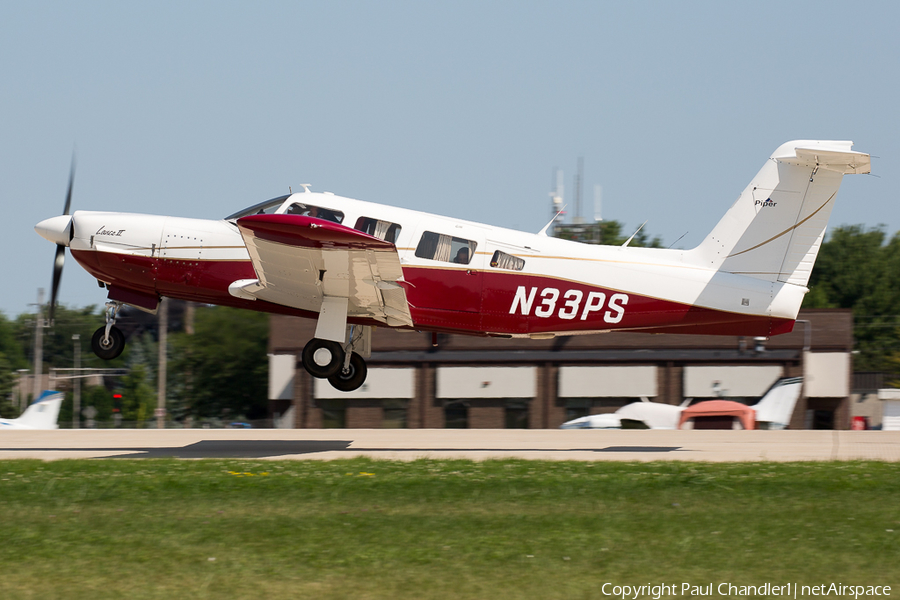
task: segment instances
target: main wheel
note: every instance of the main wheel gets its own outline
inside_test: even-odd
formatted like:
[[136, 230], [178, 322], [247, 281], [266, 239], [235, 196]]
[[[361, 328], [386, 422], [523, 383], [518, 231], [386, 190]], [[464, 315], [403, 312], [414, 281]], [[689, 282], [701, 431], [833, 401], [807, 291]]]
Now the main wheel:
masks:
[[340, 391], [349, 392], [358, 389], [365, 381], [367, 374], [367, 367], [363, 358], [358, 353], [352, 353], [350, 359], [349, 368], [345, 371], [342, 369], [336, 374], [328, 378], [329, 383], [335, 388]]
[[302, 362], [305, 369], [313, 376], [319, 378], [327, 378], [339, 372], [344, 359], [344, 352], [339, 343], [331, 341], [314, 338], [307, 343], [302, 353]]
[[96, 330], [92, 337], [91, 346], [94, 353], [100, 358], [106, 360], [111, 360], [119, 356], [122, 352], [125, 346], [125, 341], [123, 333], [115, 326], [111, 327], [107, 339], [105, 331], [107, 327], [104, 326]]

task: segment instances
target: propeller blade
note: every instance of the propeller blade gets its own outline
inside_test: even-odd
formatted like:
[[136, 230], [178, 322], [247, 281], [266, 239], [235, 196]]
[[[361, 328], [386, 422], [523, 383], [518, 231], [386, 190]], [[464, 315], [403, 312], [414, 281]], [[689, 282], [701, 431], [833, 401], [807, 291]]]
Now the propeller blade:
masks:
[[51, 323], [53, 322], [59, 285], [60, 284], [62, 271], [65, 259], [65, 246], [58, 245], [55, 257], [50, 301], [48, 318]]
[[[55, 256], [51, 294], [48, 317], [51, 324], [53, 323], [59, 286], [61, 279], [61, 275], [65, 260], [65, 245], [58, 244]], [[74, 182], [75, 168], [75, 157], [73, 152], [73, 155], [70, 170], [70, 175], [64, 208], [62, 215], [68, 216], [70, 213], [71, 202]], [[74, 232], [74, 223], [69, 223], [69, 239], [71, 242]]]
[[67, 194], [65, 203], [64, 208], [63, 215], [70, 215], [70, 209], [72, 194], [75, 171], [75, 158], [73, 154], [73, 156], [70, 171], [70, 175]]

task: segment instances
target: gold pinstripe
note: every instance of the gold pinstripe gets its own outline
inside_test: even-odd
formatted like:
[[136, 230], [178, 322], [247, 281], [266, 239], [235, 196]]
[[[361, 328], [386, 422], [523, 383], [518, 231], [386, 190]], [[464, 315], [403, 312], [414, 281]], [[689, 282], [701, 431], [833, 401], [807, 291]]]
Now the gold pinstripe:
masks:
[[823, 209], [835, 196], [837, 192], [835, 192], [826, 202], [807, 217], [793, 226], [785, 230], [769, 239], [743, 251], [728, 256], [725, 258], [732, 258], [751, 251], [763, 246], [791, 232], [805, 223]]

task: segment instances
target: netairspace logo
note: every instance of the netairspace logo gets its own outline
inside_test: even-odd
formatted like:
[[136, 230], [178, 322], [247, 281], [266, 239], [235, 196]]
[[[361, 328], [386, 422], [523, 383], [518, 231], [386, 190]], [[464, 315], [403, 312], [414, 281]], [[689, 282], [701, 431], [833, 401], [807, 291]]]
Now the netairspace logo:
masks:
[[712, 596], [735, 597], [760, 596], [782, 596], [788, 598], [808, 598], [824, 596], [849, 597], [856, 599], [863, 597], [890, 596], [892, 587], [880, 585], [847, 585], [840, 583], [813, 585], [803, 585], [795, 583], [777, 584], [767, 583], [760, 585], [740, 585], [725, 582], [717, 584], [713, 583], [696, 585], [690, 583], [668, 584], [619, 585], [612, 583], [604, 583], [601, 589], [602, 595], [629, 600], [636, 600], [640, 598], [650, 598], [658, 600], [664, 597], [682, 596], [693, 597]]

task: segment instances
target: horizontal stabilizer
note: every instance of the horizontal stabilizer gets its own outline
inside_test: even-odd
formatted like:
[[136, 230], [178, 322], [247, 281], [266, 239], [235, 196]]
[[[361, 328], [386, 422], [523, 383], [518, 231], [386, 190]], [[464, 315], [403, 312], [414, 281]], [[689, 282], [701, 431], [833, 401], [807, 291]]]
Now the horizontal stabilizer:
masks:
[[779, 158], [780, 161], [793, 165], [824, 169], [845, 174], [868, 174], [871, 170], [871, 162], [870, 155], [863, 153], [850, 151], [844, 152], [818, 149], [814, 148], [796, 148], [794, 157]]

